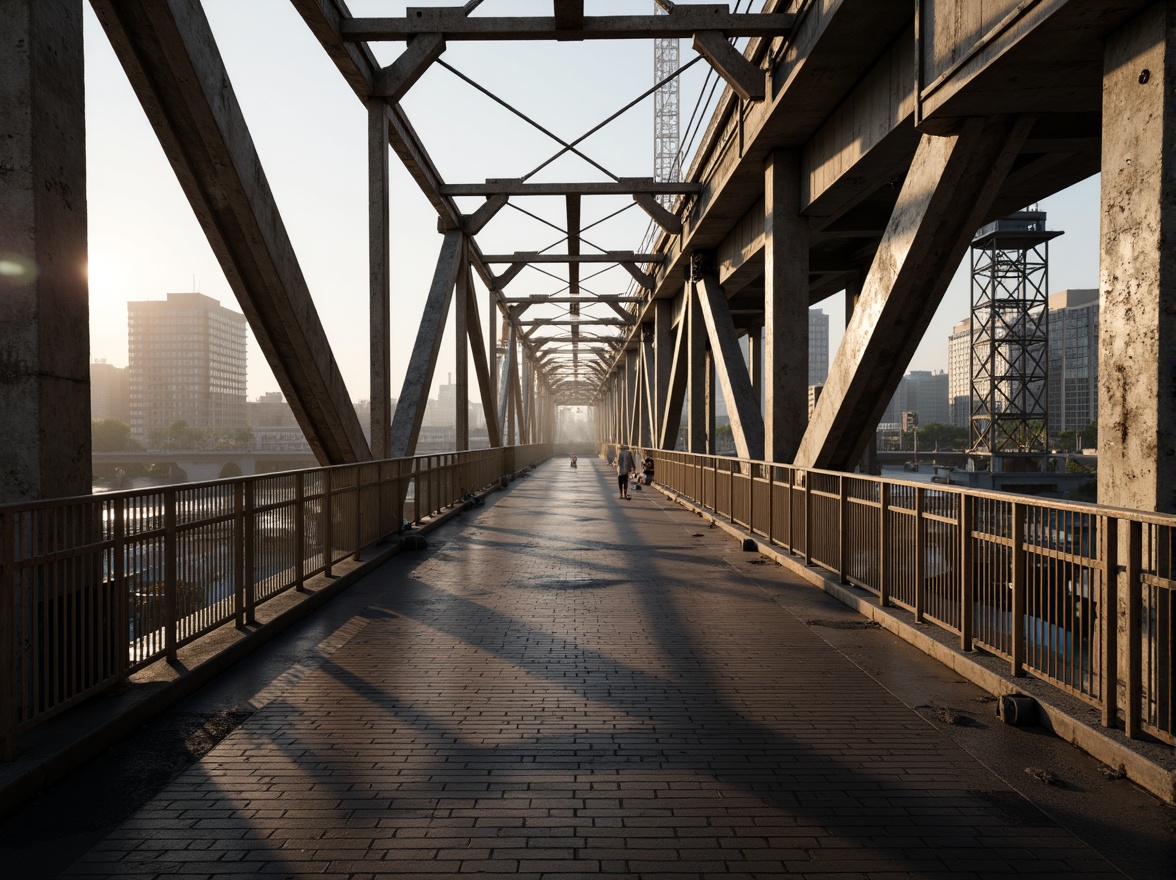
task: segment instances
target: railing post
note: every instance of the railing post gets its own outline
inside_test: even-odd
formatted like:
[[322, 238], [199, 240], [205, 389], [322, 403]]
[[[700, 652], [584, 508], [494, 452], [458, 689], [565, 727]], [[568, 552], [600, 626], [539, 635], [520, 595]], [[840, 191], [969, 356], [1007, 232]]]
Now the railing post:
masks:
[[914, 617], [916, 623], [925, 623], [926, 585], [926, 532], [924, 519], [925, 499], [925, 490], [921, 488], [915, 488], [915, 526], [916, 530], [915, 549], [915, 602]]
[[176, 490], [168, 487], [164, 493], [165, 512], [164, 553], [165, 655], [169, 663], [177, 660], [178, 622], [177, 569], [178, 568]]
[[1142, 553], [1142, 522], [1132, 520], [1128, 525], [1128, 557], [1126, 561], [1126, 655], [1125, 732], [1128, 737], [1133, 739], [1141, 737], [1141, 714], [1143, 693], [1142, 682], [1142, 585], [1141, 574], [1143, 566]]
[[1099, 623], [1102, 646], [1100, 661], [1100, 672], [1102, 685], [1101, 722], [1104, 727], [1115, 727], [1118, 717], [1118, 572], [1118, 518], [1111, 516], [1106, 516], [1101, 530], [1103, 545], [1103, 595], [1099, 603], [1100, 613]]
[[767, 535], [769, 547], [775, 543], [775, 532], [774, 523], [775, 505], [774, 503], [776, 468], [774, 464], [766, 464], [767, 492]]
[[112, 563], [111, 576], [113, 581], [114, 599], [114, 610], [122, 640], [116, 644], [117, 658], [117, 678], [120, 683], [125, 680], [129, 664], [129, 653], [130, 647], [127, 641], [130, 632], [129, 601], [125, 579], [125, 497], [116, 497], [113, 506], [112, 541]]
[[295, 472], [295, 552], [294, 556], [295, 572], [295, 589], [300, 592], [304, 591], [305, 573], [305, 521], [304, 517], [305, 495], [304, 472]]
[[256, 599], [255, 543], [256, 533], [256, 488], [256, 481], [251, 479], [244, 484], [244, 532], [243, 539], [244, 563], [244, 600], [245, 622], [248, 626], [255, 623]]
[[323, 498], [322, 502], [323, 530], [324, 577], [332, 577], [333, 548], [333, 517], [331, 487], [332, 470], [326, 469], [323, 472]]
[[804, 517], [803, 528], [805, 545], [804, 550], [805, 565], [812, 565], [812, 538], [813, 526], [812, 503], [812, 473], [806, 470], [804, 482]]
[[729, 490], [728, 496], [729, 518], [732, 524], [736, 523], [736, 517], [735, 486], [736, 486], [735, 475], [736, 466], [741, 464], [736, 461], [728, 461], [727, 463]]
[[1027, 581], [1027, 556], [1024, 541], [1024, 531], [1026, 519], [1026, 509], [1023, 503], [1013, 502], [1011, 528], [1012, 562], [1012, 604], [1010, 625], [1011, 633], [1011, 674], [1015, 676], [1023, 675], [1026, 651], [1024, 627]]
[[973, 651], [974, 623], [973, 617], [974, 595], [974, 545], [972, 538], [974, 509], [969, 496], [961, 491], [959, 495], [958, 525], [959, 533], [960, 597], [961, 609], [960, 613], [961, 651], [968, 652]]
[[15, 553], [12, 522], [7, 514], [0, 512], [0, 758], [7, 762], [15, 759], [17, 740], [16, 729], [18, 721], [17, 700], [18, 685], [16, 681], [17, 666], [16, 659], [15, 602], [16, 598]]
[[879, 605], [884, 608], [889, 604], [891, 590], [890, 549], [891, 523], [889, 514], [890, 494], [890, 483], [880, 479], [880, 489], [879, 546], [878, 559], [879, 571], [878, 575]]
[[787, 548], [789, 555], [795, 555], [794, 508], [794, 499], [796, 468], [789, 466], [786, 490], [786, 520]]
[[233, 548], [234, 572], [234, 617], [237, 628], [245, 624], [245, 586], [246, 530], [245, 501], [246, 483], [242, 481], [234, 485], [234, 533]]
[[846, 551], [846, 512], [849, 506], [849, 494], [846, 484], [846, 474], [837, 474], [837, 580], [838, 584], [846, 583], [846, 559], [849, 554]]

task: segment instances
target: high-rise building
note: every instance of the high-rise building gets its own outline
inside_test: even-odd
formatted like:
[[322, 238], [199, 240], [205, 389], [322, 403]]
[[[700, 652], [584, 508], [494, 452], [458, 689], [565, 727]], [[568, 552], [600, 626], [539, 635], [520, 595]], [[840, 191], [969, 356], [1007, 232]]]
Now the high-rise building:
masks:
[[180, 420], [195, 428], [210, 430], [238, 430], [247, 427], [246, 402], [246, 322], [243, 315], [221, 306], [216, 299], [197, 293], [169, 293], [166, 300], [128, 302], [130, 415], [132, 435], [142, 440]]
[[91, 420], [115, 419], [130, 423], [128, 372], [127, 368], [116, 367], [99, 358], [90, 364], [91, 412]]
[[1048, 374], [1048, 429], [1052, 433], [1068, 430], [1081, 430], [1097, 419], [1098, 374], [1099, 291], [1095, 289], [1068, 289], [1052, 295], [1048, 298], [1049, 316], [1048, 331], [1049, 351]]
[[950, 411], [950, 424], [956, 427], [968, 427], [970, 418], [972, 335], [972, 325], [970, 317], [961, 322], [954, 327], [948, 339], [948, 399]]
[[948, 392], [949, 383], [948, 376], [942, 371], [910, 371], [902, 378], [896, 391], [880, 420], [880, 424], [896, 425], [901, 424], [903, 412], [917, 412], [917, 421], [920, 426], [932, 424], [947, 424], [949, 419]]
[[808, 382], [809, 386], [820, 385], [824, 383], [828, 375], [829, 365], [829, 316], [819, 309], [809, 309], [809, 369]]

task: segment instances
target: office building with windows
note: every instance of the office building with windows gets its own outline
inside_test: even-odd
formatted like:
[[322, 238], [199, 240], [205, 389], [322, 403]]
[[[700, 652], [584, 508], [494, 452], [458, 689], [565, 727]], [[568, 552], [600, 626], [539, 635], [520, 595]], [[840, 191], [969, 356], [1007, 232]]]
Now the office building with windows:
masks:
[[1050, 434], [1068, 430], [1081, 430], [1097, 420], [1098, 376], [1099, 291], [1095, 289], [1068, 289], [1049, 296], [1048, 427]]
[[190, 427], [215, 431], [244, 429], [247, 425], [246, 398], [246, 321], [243, 315], [221, 306], [216, 299], [197, 293], [168, 293], [166, 300], [128, 302], [128, 345], [131, 434], [141, 441], [179, 421], [186, 421]]

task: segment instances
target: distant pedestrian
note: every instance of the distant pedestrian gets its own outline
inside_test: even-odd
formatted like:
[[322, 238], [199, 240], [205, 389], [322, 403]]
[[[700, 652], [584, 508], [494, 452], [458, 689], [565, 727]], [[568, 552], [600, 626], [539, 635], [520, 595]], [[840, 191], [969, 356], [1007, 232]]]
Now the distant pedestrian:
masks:
[[635, 459], [627, 444], [622, 444], [617, 459], [618, 483], [621, 499], [629, 499], [629, 494], [628, 490], [630, 474], [636, 471]]
[[646, 485], [651, 485], [653, 479], [655, 467], [652, 456], [646, 456], [643, 462], [642, 471], [643, 469], [643, 480]]
[[615, 445], [609, 444], [606, 451], [606, 460], [609, 467], [613, 466], [615, 459]]

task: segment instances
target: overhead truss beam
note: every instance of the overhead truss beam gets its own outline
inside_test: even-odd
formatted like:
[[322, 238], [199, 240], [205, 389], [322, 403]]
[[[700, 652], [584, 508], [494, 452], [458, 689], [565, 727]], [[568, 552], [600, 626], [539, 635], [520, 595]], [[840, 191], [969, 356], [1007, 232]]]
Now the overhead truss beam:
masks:
[[790, 34], [796, 15], [788, 13], [731, 13], [724, 4], [679, 4], [667, 15], [589, 16], [561, 13], [563, 9], [577, 4], [557, 3], [556, 16], [522, 17], [469, 17], [462, 7], [430, 8], [408, 7], [403, 18], [386, 17], [356, 18], [343, 21], [341, 30], [344, 41], [408, 41], [421, 34], [439, 34], [448, 41], [592, 40], [689, 38], [702, 31], [718, 31], [728, 37], [775, 37]]
[[521, 179], [496, 179], [492, 178], [483, 183], [438, 184], [437, 189], [441, 195], [452, 197], [463, 196], [494, 196], [498, 195], [517, 196], [611, 195], [634, 196], [641, 194], [658, 194], [687, 195], [701, 193], [702, 187], [700, 183], [656, 181], [651, 178], [622, 178], [616, 181], [564, 182], [528, 182]]

